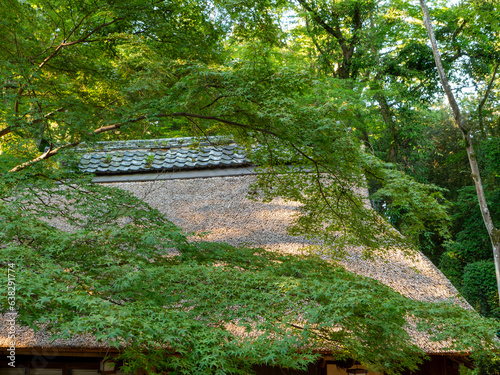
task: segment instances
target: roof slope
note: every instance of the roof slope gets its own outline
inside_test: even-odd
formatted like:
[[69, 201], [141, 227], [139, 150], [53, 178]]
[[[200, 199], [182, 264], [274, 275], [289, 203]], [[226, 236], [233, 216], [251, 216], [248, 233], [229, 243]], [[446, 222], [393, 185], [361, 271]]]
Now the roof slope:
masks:
[[[113, 186], [128, 190], [158, 209], [177, 225], [190, 232], [210, 232], [203, 238], [208, 241], [227, 242], [234, 245], [257, 246], [276, 251], [299, 252], [315, 243], [302, 237], [287, 234], [287, 228], [292, 222], [299, 204], [278, 199], [265, 203], [250, 200], [247, 195], [250, 184], [254, 182], [255, 176], [239, 176], [235, 177], [218, 177], [201, 179], [156, 181], [112, 184]], [[451, 298], [466, 308], [471, 308], [462, 299], [458, 299], [458, 293], [449, 280], [433, 264], [429, 259], [419, 252], [410, 257], [402, 251], [394, 250], [373, 259], [365, 259], [360, 248], [349, 248], [347, 257], [339, 262], [350, 271], [379, 280], [404, 295], [413, 299], [431, 302], [440, 302]]]
[[[257, 202], [247, 198], [248, 189], [256, 177], [249, 175], [240, 176], [187, 179], [176, 179], [173, 172], [168, 180], [113, 183], [112, 186], [128, 190], [162, 212], [168, 219], [188, 232], [209, 232], [203, 239], [208, 241], [225, 242], [235, 245], [262, 247], [270, 250], [296, 253], [315, 243], [302, 237], [288, 235], [287, 230], [297, 212], [298, 203], [275, 199], [268, 203]], [[394, 250], [370, 260], [363, 258], [361, 248], [350, 248], [347, 256], [340, 263], [349, 271], [378, 280], [405, 296], [417, 300], [432, 302], [438, 302], [451, 300], [467, 309], [472, 309], [459, 295], [451, 283], [423, 254], [417, 252], [410, 258], [403, 251]], [[49, 336], [44, 333], [34, 335], [32, 330], [20, 328], [19, 347], [29, 347], [85, 350], [102, 348], [101, 344], [96, 343], [91, 337], [76, 337], [72, 340], [49, 342]], [[426, 335], [415, 331], [410, 333], [418, 346], [428, 353], [443, 353], [439, 343], [431, 342]], [[6, 326], [2, 325], [0, 329], [0, 347], [7, 345]]]
[[[203, 240], [218, 242], [227, 242], [233, 245], [262, 247], [269, 250], [295, 253], [303, 251], [315, 243], [303, 237], [288, 235], [287, 230], [297, 212], [298, 203], [275, 199], [268, 203], [257, 202], [246, 197], [249, 188], [256, 176], [238, 176], [236, 177], [220, 177], [184, 180], [172, 180], [126, 183], [117, 183], [112, 185], [132, 192], [166, 215], [175, 224], [190, 232], [209, 232]], [[451, 300], [467, 309], [472, 309], [442, 272], [426, 257], [421, 252], [416, 252], [410, 257], [400, 250], [394, 250], [372, 259], [364, 259], [361, 248], [349, 248], [347, 257], [339, 262], [350, 272], [376, 279], [405, 296], [417, 300], [429, 302], [443, 302]], [[416, 331], [412, 335], [419, 347], [429, 353], [443, 353], [439, 343], [430, 341], [427, 336]]]

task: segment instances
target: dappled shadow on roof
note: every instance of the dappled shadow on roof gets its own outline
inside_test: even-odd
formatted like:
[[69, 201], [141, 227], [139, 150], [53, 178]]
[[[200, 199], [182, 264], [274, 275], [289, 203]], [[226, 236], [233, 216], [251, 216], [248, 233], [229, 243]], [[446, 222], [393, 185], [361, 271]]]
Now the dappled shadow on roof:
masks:
[[[129, 190], [158, 209], [177, 225], [189, 232], [210, 232], [202, 238], [208, 241], [225, 242], [235, 245], [263, 247], [267, 249], [293, 253], [301, 252], [315, 243], [302, 237], [288, 235], [287, 230], [297, 212], [298, 203], [288, 202], [281, 199], [275, 199], [268, 204], [248, 199], [247, 194], [250, 185], [255, 179], [251, 176], [231, 177], [184, 180], [171, 180], [147, 182], [113, 184], [113, 186]], [[349, 271], [379, 280], [404, 295], [413, 299], [432, 302], [454, 299], [465, 308], [471, 308], [466, 302], [457, 298], [458, 292], [446, 278], [423, 254], [419, 253], [409, 256], [404, 251], [394, 250], [370, 259], [365, 259], [360, 248], [351, 248], [340, 262]]]

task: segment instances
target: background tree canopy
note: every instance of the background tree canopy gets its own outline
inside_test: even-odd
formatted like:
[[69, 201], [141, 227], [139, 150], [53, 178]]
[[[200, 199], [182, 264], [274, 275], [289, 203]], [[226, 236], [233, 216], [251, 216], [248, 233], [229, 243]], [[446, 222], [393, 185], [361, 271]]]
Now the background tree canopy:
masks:
[[[289, 356], [293, 348], [320, 341], [324, 335], [346, 347], [338, 356], [349, 356], [389, 373], [416, 365], [420, 357], [402, 328], [407, 313], [426, 325], [431, 317], [448, 327], [475, 324], [477, 338], [457, 338], [457, 346], [489, 349], [483, 340], [493, 337], [492, 320], [478, 320], [451, 306], [426, 306], [407, 300], [379, 284], [341, 271], [326, 272], [326, 263], [313, 256], [300, 259], [205, 243], [189, 244], [184, 234], [152, 209], [119, 191], [93, 185], [77, 176], [71, 149], [84, 142], [190, 135], [234, 134], [266, 171], [255, 187], [265, 200], [278, 196], [302, 202], [301, 215], [291, 232], [321, 238], [338, 250], [349, 244], [365, 246], [367, 254], [395, 245], [419, 247], [453, 282], [479, 313], [498, 319], [491, 250], [474, 193], [462, 140], [442, 102], [437, 73], [418, 5], [410, 1], [343, 0], [339, 1], [114, 1], [3, 1], [0, 5], [0, 41], [2, 100], [0, 104], [0, 213], [3, 223], [0, 233], [2, 258], [17, 264], [24, 279], [31, 280], [19, 296], [21, 322], [32, 326], [46, 322], [63, 335], [100, 331], [100, 339], [114, 343], [130, 343], [124, 355], [134, 369], [146, 363], [187, 374], [196, 365], [199, 371], [246, 372], [249, 365], [265, 363], [299, 368], [315, 358], [310, 352]], [[497, 2], [468, 0], [455, 4], [430, 3], [444, 64], [471, 129], [493, 219], [499, 224], [500, 117], [498, 111], [499, 23]], [[240, 343], [224, 326], [236, 319], [248, 319], [245, 328], [268, 332], [268, 336]], [[325, 293], [356, 299], [366, 288], [374, 291], [360, 306], [337, 306]], [[369, 336], [375, 347], [391, 342], [385, 359], [360, 344], [356, 334]], [[369, 186], [372, 204], [386, 221], [365, 206], [353, 188]], [[310, 321], [311, 327], [292, 328], [295, 317], [285, 313], [291, 304]], [[63, 217], [76, 231], [67, 234], [45, 223], [53, 217]], [[208, 309], [207, 296], [220, 302], [207, 322], [195, 318]], [[227, 308], [229, 301], [260, 301], [235, 311]], [[177, 288], [187, 289], [192, 297], [180, 309]], [[159, 356], [166, 347], [185, 355], [180, 358]], [[180, 256], [163, 258], [171, 246], [180, 249]], [[345, 319], [334, 315], [343, 308], [355, 312]], [[290, 173], [290, 164], [303, 167], [308, 173]], [[50, 203], [55, 199], [72, 202], [72, 208]], [[145, 282], [158, 284], [148, 292], [139, 287]], [[339, 333], [328, 331], [336, 323], [346, 328]], [[221, 288], [234, 291], [231, 295], [217, 295]], [[371, 310], [370, 320], [356, 309]], [[160, 273], [160, 267], [171, 269], [167, 277]], [[317, 280], [331, 280], [322, 289]], [[317, 316], [318, 308], [332, 315]], [[186, 273], [199, 275], [182, 281]], [[154, 349], [144, 358], [144, 348]], [[308, 294], [311, 302], [300, 304]], [[223, 259], [224, 267], [213, 266]]]

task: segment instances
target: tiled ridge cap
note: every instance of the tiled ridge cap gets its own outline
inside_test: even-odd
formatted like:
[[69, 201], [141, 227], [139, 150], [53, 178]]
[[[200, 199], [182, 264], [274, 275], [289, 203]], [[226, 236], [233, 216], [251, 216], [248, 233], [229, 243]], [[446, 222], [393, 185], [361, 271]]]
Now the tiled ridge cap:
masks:
[[75, 151], [80, 152], [105, 152], [119, 150], [150, 149], [164, 149], [188, 147], [195, 145], [198, 146], [219, 146], [234, 143], [232, 137], [226, 136], [209, 136], [205, 137], [191, 137], [169, 138], [150, 139], [140, 140], [114, 141], [102, 141], [93, 143], [87, 146], [84, 142], [73, 150]]
[[197, 138], [178, 138], [109, 142], [99, 142], [87, 148], [81, 147], [77, 151], [83, 154], [80, 159], [79, 168], [83, 173], [94, 173], [98, 175], [110, 175], [153, 172], [158, 173], [193, 170], [221, 168], [235, 168], [247, 166], [251, 164], [243, 148], [239, 147], [231, 138], [214, 136], [201, 139]]

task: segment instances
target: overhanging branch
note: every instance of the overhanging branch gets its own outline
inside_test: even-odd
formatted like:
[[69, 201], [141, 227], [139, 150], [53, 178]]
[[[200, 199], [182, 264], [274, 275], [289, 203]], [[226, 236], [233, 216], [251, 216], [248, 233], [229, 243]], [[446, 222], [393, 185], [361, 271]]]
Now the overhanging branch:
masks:
[[[215, 116], [207, 116], [193, 113], [183, 112], [175, 112], [173, 113], [163, 113], [154, 115], [149, 117], [155, 118], [178, 117], [196, 118], [201, 119], [221, 122], [230, 125], [242, 128], [249, 129], [276, 136], [277, 134], [266, 129], [252, 127], [252, 126]], [[83, 142], [83, 138], [81, 140], [70, 143], [56, 148], [50, 149], [38, 157], [12, 168], [9, 172], [18, 172], [26, 168], [43, 160], [46, 160], [54, 156], [64, 149], [72, 148], [77, 146]], [[97, 135], [103, 133], [119, 129], [124, 126], [129, 124], [138, 122], [146, 119], [150, 116], [142, 115], [133, 119], [101, 127], [87, 134], [87, 137], [92, 137]], [[50, 113], [52, 114], [60, 110], [56, 110], [56, 111]]]
[[494, 69], [492, 76], [485, 93], [479, 104], [478, 109], [478, 115], [480, 127], [481, 130], [485, 129], [484, 128], [483, 108], [489, 96], [495, 81], [498, 70], [500, 66], [500, 62], [497, 62], [497, 63]]

